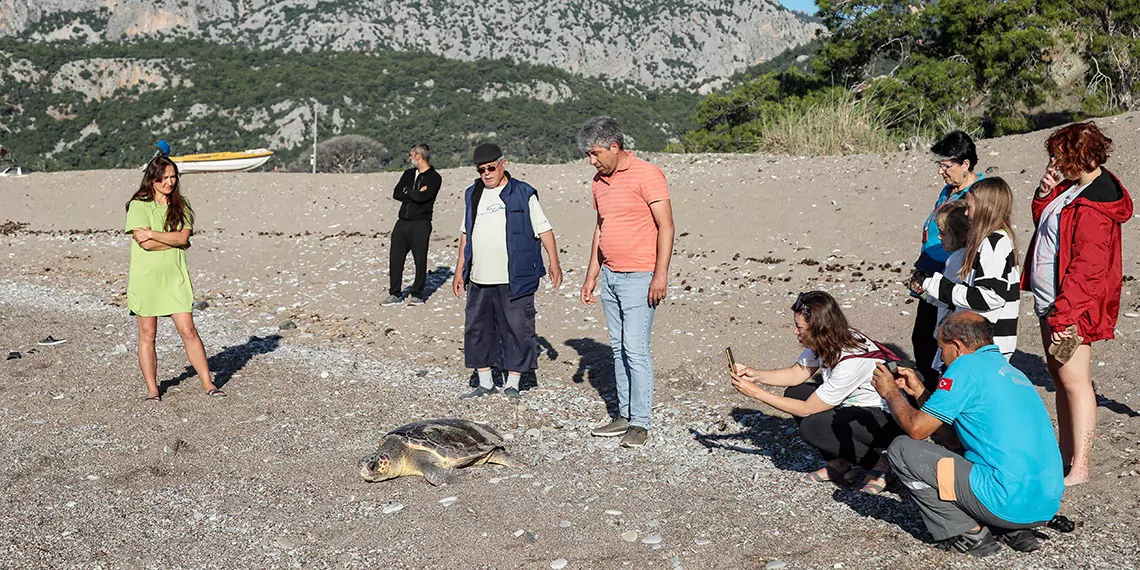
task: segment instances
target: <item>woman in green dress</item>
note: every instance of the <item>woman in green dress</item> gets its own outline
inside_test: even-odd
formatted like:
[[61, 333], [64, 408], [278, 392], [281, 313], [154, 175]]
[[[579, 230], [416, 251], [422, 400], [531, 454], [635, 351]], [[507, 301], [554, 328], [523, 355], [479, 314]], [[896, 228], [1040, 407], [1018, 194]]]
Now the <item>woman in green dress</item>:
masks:
[[184, 344], [189, 361], [197, 373], [208, 396], [221, 397], [227, 395], [213, 384], [203, 344], [192, 319], [193, 292], [186, 264], [185, 251], [189, 246], [194, 216], [190, 205], [181, 194], [177, 166], [168, 158], [160, 156], [153, 158], [146, 167], [140, 187], [127, 204], [125, 231], [132, 236], [130, 272], [127, 293], [128, 309], [137, 319], [139, 330], [138, 355], [140, 367], [147, 386], [147, 401], [161, 401], [161, 395], [157, 381], [157, 361], [155, 342], [158, 316], [170, 316]]

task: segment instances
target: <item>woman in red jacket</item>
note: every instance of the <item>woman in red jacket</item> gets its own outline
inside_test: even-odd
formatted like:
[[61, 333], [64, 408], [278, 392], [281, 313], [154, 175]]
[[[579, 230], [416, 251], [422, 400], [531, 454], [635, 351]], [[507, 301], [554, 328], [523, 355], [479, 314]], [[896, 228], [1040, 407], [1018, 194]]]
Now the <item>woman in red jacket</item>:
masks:
[[1052, 134], [1045, 143], [1050, 162], [1031, 205], [1036, 230], [1027, 255], [1021, 290], [1033, 293], [1049, 370], [1056, 386], [1059, 442], [1066, 469], [1065, 485], [1079, 484], [1089, 480], [1088, 466], [1096, 424], [1096, 399], [1091, 380], [1091, 342], [1113, 338], [1120, 305], [1122, 272], [1121, 225], [1132, 217], [1133, 207], [1129, 194], [1116, 176], [1102, 166], [1108, 158], [1111, 142], [1092, 122], [1063, 127]]

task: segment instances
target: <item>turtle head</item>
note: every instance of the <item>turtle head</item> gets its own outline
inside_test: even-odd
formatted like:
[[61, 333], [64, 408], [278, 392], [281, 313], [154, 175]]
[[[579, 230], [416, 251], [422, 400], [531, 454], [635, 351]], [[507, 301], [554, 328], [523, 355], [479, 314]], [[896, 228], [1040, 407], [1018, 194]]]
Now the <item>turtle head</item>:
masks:
[[399, 473], [394, 473], [392, 458], [388, 454], [382, 453], [376, 453], [360, 459], [360, 477], [363, 477], [365, 481], [376, 482], [400, 477]]
[[380, 452], [360, 459], [360, 471], [361, 475], [366, 481], [373, 482], [383, 481], [389, 479], [397, 477], [399, 475], [393, 472], [393, 463], [391, 457], [386, 453]]

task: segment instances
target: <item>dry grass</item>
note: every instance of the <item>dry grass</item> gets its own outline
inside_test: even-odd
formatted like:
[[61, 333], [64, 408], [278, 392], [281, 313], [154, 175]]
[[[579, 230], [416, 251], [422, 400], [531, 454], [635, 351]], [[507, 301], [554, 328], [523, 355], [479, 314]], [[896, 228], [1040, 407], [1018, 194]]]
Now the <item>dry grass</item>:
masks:
[[887, 152], [898, 148], [888, 131], [889, 117], [887, 111], [865, 100], [857, 100], [852, 94], [842, 94], [818, 103], [789, 106], [780, 112], [764, 120], [757, 143], [757, 151], [762, 153], [804, 155], [838, 155]]

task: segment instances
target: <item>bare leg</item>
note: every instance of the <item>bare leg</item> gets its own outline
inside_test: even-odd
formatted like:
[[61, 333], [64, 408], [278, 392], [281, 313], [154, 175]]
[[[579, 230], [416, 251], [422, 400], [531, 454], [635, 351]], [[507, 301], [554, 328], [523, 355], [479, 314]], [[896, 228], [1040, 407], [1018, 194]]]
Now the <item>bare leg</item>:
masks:
[[[1096, 426], [1096, 399], [1091, 380], [1091, 349], [1088, 344], [1078, 347], [1069, 361], [1063, 365], [1045, 350], [1046, 362], [1055, 385], [1057, 409], [1058, 438], [1063, 464], [1070, 470], [1064, 480], [1067, 486], [1087, 482], [1089, 478], [1088, 467]], [[1047, 350], [1051, 343], [1049, 327], [1043, 321], [1041, 328], [1043, 345]]]
[[1066, 401], [1066, 425], [1058, 425], [1063, 434], [1067, 429], [1071, 447], [1069, 455], [1063, 455], [1063, 460], [1067, 460], [1070, 470], [1064, 481], [1067, 486], [1083, 483], [1089, 481], [1089, 462], [1095, 434], [1097, 405], [1095, 393], [1091, 381], [1091, 349], [1089, 345], [1081, 345], [1074, 353], [1071, 359], [1060, 368], [1058, 394], [1064, 392]]
[[170, 315], [183, 342], [189, 362], [196, 372], [201, 380], [203, 389], [208, 392], [217, 388], [213, 384], [204, 347], [193, 322], [192, 313], [179, 313]]
[[139, 334], [137, 351], [140, 368], [146, 384], [148, 398], [160, 396], [157, 380], [157, 361], [155, 343], [157, 323], [157, 317], [137, 316]]

